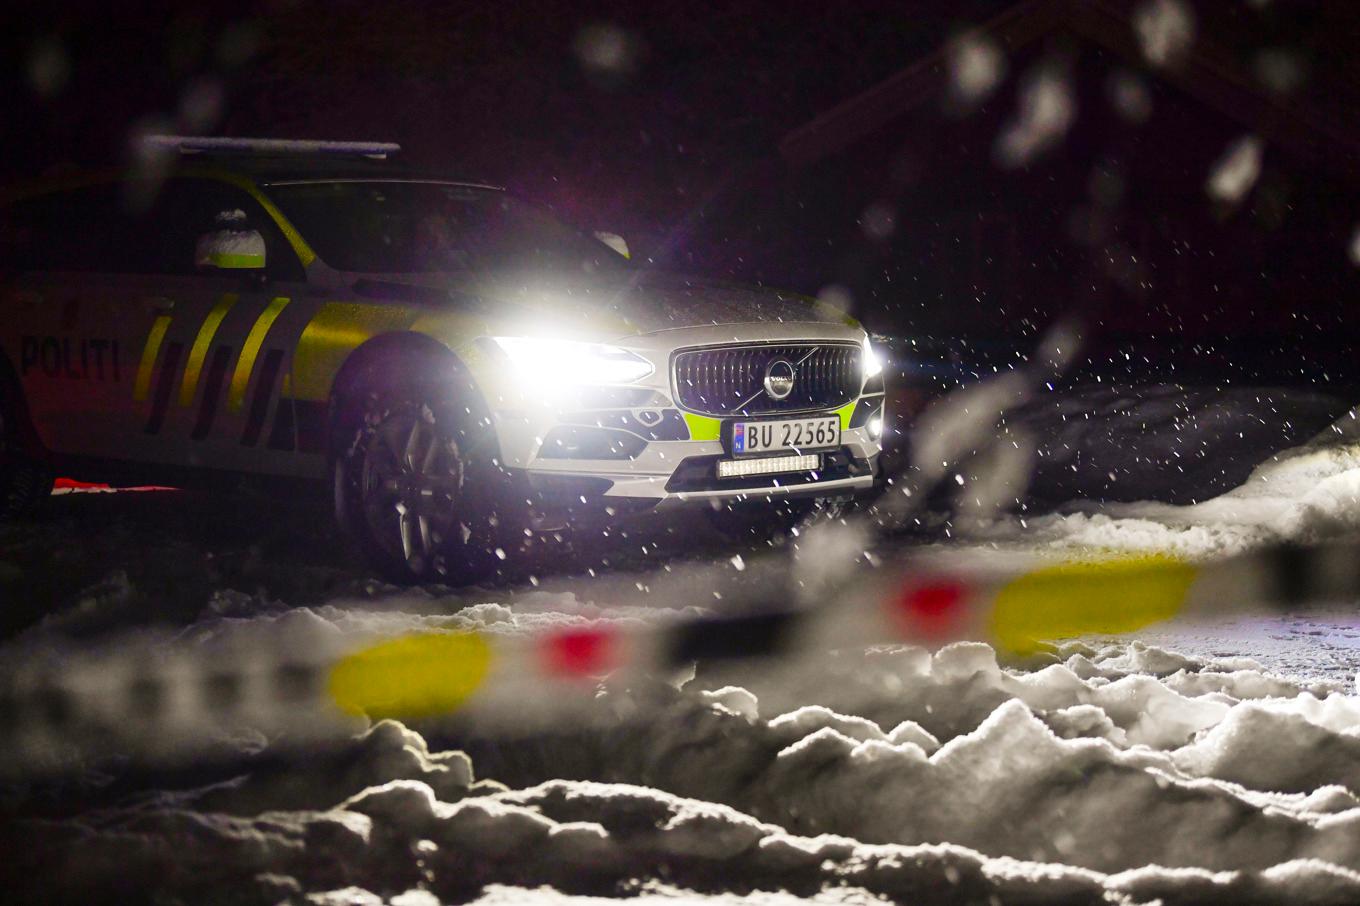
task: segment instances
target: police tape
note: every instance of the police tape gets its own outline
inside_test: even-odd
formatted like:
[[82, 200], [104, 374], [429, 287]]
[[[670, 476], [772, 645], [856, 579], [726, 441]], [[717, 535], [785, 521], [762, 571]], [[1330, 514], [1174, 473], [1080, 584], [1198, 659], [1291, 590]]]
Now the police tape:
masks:
[[[624, 685], [642, 678], [671, 676], [693, 662], [757, 659], [787, 663], [817, 651], [853, 651], [887, 643], [936, 647], [958, 640], [986, 641], [1004, 655], [1026, 656], [1042, 649], [1047, 640], [1129, 632], [1171, 617], [1288, 610], [1360, 597], [1360, 547], [1342, 544], [1310, 547], [1282, 546], [1199, 564], [1161, 555], [1068, 562], [1018, 571], [924, 554], [896, 567], [874, 566], [865, 558], [834, 557], [836, 567], [808, 569], [777, 555], [755, 561], [739, 572], [706, 565], [674, 570], [651, 587], [652, 598], [678, 606], [719, 598], [735, 612], [663, 623], [597, 620], [540, 631], [440, 629], [388, 636], [320, 631], [304, 621], [240, 621], [257, 631], [204, 637], [197, 629], [176, 635], [141, 633], [82, 647], [5, 657], [0, 673], [0, 774], [9, 776], [61, 771], [113, 756], [156, 762], [191, 759], [252, 746], [305, 747], [349, 737], [376, 719], [453, 720], [458, 728], [489, 735], [572, 728], [589, 719], [601, 682]], [[854, 530], [804, 539], [804, 547], [855, 546]]]

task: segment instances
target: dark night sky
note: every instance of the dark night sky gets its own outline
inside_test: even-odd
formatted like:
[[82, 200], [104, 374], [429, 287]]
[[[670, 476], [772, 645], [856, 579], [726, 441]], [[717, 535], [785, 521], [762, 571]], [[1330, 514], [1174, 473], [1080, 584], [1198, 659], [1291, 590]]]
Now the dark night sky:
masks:
[[[1202, 191], [1204, 172], [1241, 124], [1205, 129], [1196, 142], [1165, 135], [1161, 144], [1114, 134], [1092, 109], [1112, 63], [1099, 48], [1074, 55], [1063, 42], [1045, 41], [1015, 59], [990, 105], [961, 125], [940, 116], [937, 104], [850, 147], [837, 161], [790, 176], [775, 147], [790, 130], [919, 60], [965, 29], [1014, 6], [1007, 2], [706, 2], [662, 3], [525, 0], [515, 3], [200, 3], [107, 6], [76, 3], [38, 13], [10, 11], [0, 27], [5, 52], [2, 180], [126, 159], [129, 138], [143, 131], [397, 140], [414, 164], [503, 182], [592, 226], [617, 226], [660, 254], [683, 246], [680, 262], [815, 291], [825, 282], [846, 282], [868, 299], [932, 266], [956, 276], [968, 262], [935, 253], [967, 241], [945, 222], [987, 206], [1022, 224], [1032, 220], [1014, 199], [1039, 198], [1055, 230], [1112, 156], [1126, 175], [1150, 158], [1182, 182], [1161, 187], [1170, 216], [1211, 247], [1240, 248], [1258, 210], [1228, 215], [1210, 210]], [[1360, 134], [1359, 3], [1191, 2], [1199, 29], [1249, 74], [1284, 58], [1294, 78], [1288, 100], [1352, 135]], [[972, 171], [948, 162], [991, 144], [1031, 66], [1072, 57], [1083, 105], [1064, 145], [1000, 182], [983, 153]], [[1268, 148], [1263, 186], [1283, 185], [1286, 210], [1305, 209], [1313, 196], [1337, 199], [1322, 206], [1326, 228], [1310, 222], [1339, 266], [1345, 263], [1343, 226], [1357, 219], [1355, 181]], [[858, 229], [866, 206], [883, 199], [920, 211], [918, 221], [889, 244], [866, 243]], [[1216, 120], [1147, 75], [1171, 129]], [[1073, 272], [1072, 249], [1056, 249], [1021, 250], [1022, 264]], [[951, 292], [926, 281], [921, 305], [952, 304]], [[1338, 271], [1318, 284], [1329, 294], [1350, 272]], [[966, 256], [993, 260], [995, 249], [974, 246]], [[1133, 8], [1133, 0], [1102, 0], [1107, 8]], [[1158, 223], [1163, 240], [1188, 234]], [[986, 297], [975, 285], [961, 290], [972, 299]]]
[[[64, 160], [90, 161], [117, 157], [126, 131], [139, 122], [169, 121], [210, 131], [263, 130], [275, 135], [336, 134], [396, 138], [421, 160], [452, 166], [507, 168], [506, 149], [542, 164], [592, 153], [604, 160], [635, 154], [695, 156], [700, 165], [715, 153], [761, 154], [785, 130], [893, 72], [955, 30], [1005, 5], [994, 3], [801, 4], [737, 3], [575, 3], [568, 0], [539, 0], [512, 4], [358, 3], [173, 4], [108, 14], [96, 5], [67, 4], [65, 12], [12, 20], [6, 29], [6, 58], [22, 67], [9, 73], [6, 95], [18, 104], [5, 123], [8, 172], [29, 170]], [[194, 92], [209, 100], [221, 93], [217, 114], [183, 123], [185, 100]], [[619, 54], [610, 57], [615, 37], [623, 41]]]
[[[579, 177], [593, 159], [609, 169], [631, 158], [667, 159], [684, 182], [697, 170], [767, 153], [782, 133], [916, 60], [951, 35], [1012, 5], [994, 0], [834, 4], [818, 2], [582, 2], [535, 0], [507, 4], [334, 2], [323, 4], [278, 1], [256, 4], [210, 2], [157, 4], [65, 3], [44, 11], [10, 9], [3, 30], [10, 111], [4, 118], [5, 172], [13, 177], [65, 161], [117, 160], [129, 129], [154, 123], [236, 133], [359, 136], [400, 140], [419, 161], [478, 170], [541, 170], [558, 178]], [[1297, 51], [1305, 69], [1301, 95], [1337, 116], [1357, 116], [1357, 79], [1351, 58], [1360, 19], [1354, 4], [1273, 2], [1195, 4], [1201, 31], [1245, 57], [1271, 47]], [[615, 36], [623, 41], [616, 68], [591, 68], [591, 40], [602, 36], [606, 60]]]

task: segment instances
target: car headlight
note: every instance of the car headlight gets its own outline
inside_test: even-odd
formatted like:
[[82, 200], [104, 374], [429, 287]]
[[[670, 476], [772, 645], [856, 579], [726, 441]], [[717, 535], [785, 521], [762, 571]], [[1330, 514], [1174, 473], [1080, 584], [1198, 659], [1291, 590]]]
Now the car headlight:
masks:
[[883, 372], [884, 362], [882, 358], [873, 347], [867, 335], [863, 340], [863, 378], [867, 380], [877, 376]]
[[636, 354], [618, 347], [584, 342], [522, 337], [493, 337], [494, 341], [521, 376], [531, 378], [548, 388], [569, 384], [575, 385], [632, 383], [650, 375], [654, 369], [650, 362]]

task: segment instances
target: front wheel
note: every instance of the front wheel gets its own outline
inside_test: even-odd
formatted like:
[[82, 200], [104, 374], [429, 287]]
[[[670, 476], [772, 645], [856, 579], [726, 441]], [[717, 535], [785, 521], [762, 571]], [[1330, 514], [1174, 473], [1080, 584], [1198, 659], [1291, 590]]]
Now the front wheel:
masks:
[[422, 392], [385, 391], [367, 394], [357, 410], [346, 414], [348, 442], [340, 449], [333, 469], [338, 520], [376, 569], [388, 579], [404, 584], [424, 582], [463, 584], [485, 578], [497, 568], [494, 506], [487, 496], [498, 484], [488, 472], [498, 470], [486, 449], [489, 445], [486, 427], [471, 424], [466, 408]]

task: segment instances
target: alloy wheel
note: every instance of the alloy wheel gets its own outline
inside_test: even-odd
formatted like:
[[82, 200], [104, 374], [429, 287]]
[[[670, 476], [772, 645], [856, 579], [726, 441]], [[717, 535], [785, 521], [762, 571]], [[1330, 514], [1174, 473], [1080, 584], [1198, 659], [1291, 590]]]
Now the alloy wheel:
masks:
[[462, 487], [462, 465], [456, 441], [441, 435], [436, 417], [428, 405], [402, 409], [371, 420], [359, 481], [364, 516], [375, 540], [393, 557], [403, 562], [415, 576], [447, 573], [444, 549], [459, 527], [457, 517]]

